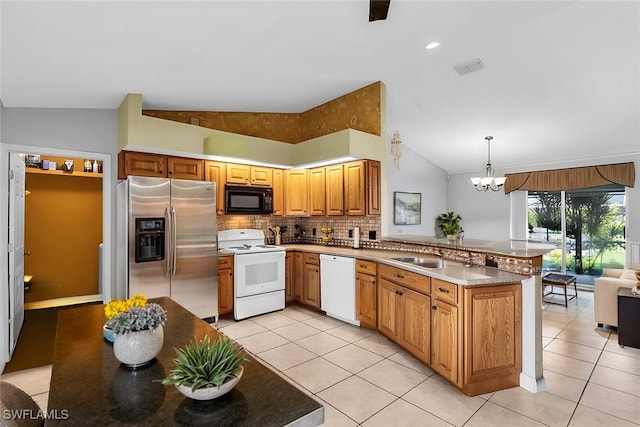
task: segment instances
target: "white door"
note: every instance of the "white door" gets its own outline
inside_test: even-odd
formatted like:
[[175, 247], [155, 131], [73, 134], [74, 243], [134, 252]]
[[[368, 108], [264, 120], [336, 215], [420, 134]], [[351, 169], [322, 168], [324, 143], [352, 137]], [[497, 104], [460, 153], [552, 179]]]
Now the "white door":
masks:
[[9, 359], [13, 353], [24, 319], [24, 224], [25, 202], [25, 160], [16, 153], [9, 153], [9, 234], [8, 251], [9, 315]]

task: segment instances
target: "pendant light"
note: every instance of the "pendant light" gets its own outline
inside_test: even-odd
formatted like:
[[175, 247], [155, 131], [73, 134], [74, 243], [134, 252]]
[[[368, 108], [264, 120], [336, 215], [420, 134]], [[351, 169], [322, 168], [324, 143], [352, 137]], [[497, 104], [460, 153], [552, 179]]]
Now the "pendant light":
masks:
[[494, 177], [494, 171], [490, 159], [490, 143], [493, 138], [492, 136], [487, 136], [484, 138], [487, 142], [488, 152], [488, 158], [487, 163], [485, 167], [485, 177], [479, 177], [471, 178], [471, 181], [477, 191], [485, 192], [489, 189], [495, 192], [501, 190], [506, 180], [506, 177]]

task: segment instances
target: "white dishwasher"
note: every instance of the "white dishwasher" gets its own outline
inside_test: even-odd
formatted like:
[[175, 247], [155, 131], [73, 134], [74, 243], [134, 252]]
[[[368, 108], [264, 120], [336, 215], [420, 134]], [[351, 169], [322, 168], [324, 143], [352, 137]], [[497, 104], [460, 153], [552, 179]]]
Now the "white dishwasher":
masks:
[[352, 258], [321, 254], [320, 260], [321, 302], [321, 308], [327, 315], [352, 324], [359, 326], [359, 322], [356, 318], [355, 283], [355, 259]]

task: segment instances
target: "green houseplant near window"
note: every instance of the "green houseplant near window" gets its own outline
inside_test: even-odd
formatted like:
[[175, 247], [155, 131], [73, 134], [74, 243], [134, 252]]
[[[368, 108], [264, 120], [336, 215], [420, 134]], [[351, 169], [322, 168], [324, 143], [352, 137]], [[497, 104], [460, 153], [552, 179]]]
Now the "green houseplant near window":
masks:
[[436, 218], [436, 225], [448, 239], [455, 239], [456, 236], [463, 231], [461, 225], [462, 219], [460, 215], [452, 211], [440, 214]]
[[209, 400], [220, 396], [228, 392], [236, 385], [243, 373], [242, 364], [247, 361], [246, 354], [242, 347], [227, 337], [219, 335], [213, 343], [207, 335], [203, 339], [191, 343], [180, 349], [176, 349], [178, 356], [174, 359], [175, 369], [170, 371], [170, 375], [160, 381], [165, 385], [175, 385], [181, 393], [188, 397], [198, 400]]

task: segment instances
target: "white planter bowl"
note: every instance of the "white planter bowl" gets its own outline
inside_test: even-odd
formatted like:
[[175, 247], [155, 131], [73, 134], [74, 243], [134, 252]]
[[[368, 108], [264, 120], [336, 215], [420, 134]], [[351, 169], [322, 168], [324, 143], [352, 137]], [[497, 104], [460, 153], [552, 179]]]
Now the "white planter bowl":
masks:
[[211, 400], [219, 397], [231, 391], [238, 383], [242, 375], [244, 370], [242, 365], [237, 376], [217, 387], [210, 387], [198, 389], [194, 391], [191, 390], [191, 386], [187, 385], [175, 385], [179, 392], [189, 398], [197, 400]]
[[152, 330], [146, 330], [127, 333], [117, 334], [115, 336], [113, 348], [115, 357], [123, 364], [128, 367], [133, 368], [144, 366], [153, 360], [159, 353], [163, 347], [164, 339], [164, 333], [163, 326], [161, 325]]

